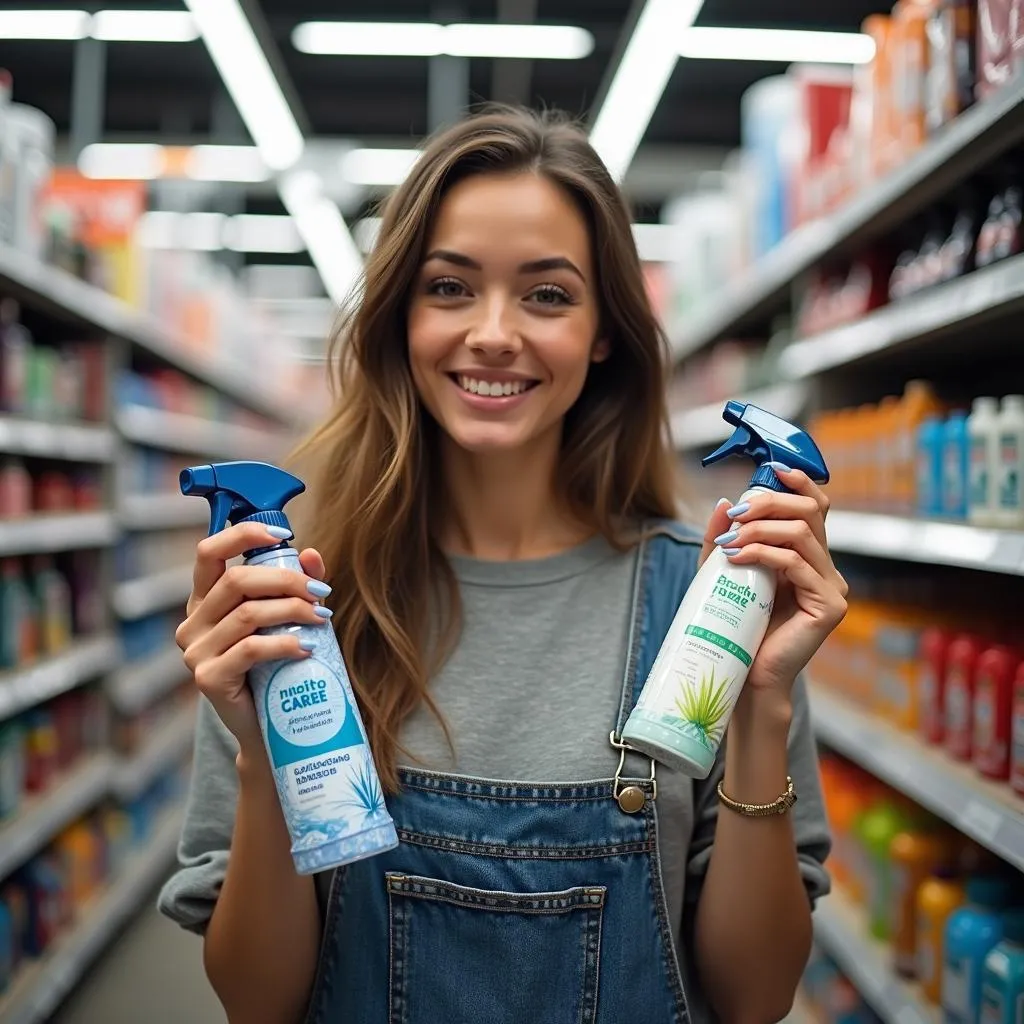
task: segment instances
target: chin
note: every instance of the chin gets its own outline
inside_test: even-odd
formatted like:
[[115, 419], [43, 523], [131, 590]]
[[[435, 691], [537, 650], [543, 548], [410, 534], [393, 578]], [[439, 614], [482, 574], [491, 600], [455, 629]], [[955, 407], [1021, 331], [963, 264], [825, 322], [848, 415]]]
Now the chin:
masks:
[[506, 429], [457, 429], [449, 430], [443, 427], [450, 440], [460, 449], [474, 454], [501, 453], [515, 451], [529, 444], [530, 438], [517, 431], [510, 431]]

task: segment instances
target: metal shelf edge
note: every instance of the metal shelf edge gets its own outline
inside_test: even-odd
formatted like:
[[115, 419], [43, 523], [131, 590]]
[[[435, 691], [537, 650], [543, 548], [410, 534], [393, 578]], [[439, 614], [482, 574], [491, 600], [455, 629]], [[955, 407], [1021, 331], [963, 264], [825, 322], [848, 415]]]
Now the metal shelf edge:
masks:
[[188, 676], [188, 671], [183, 662], [181, 652], [177, 646], [172, 644], [156, 654], [141, 660], [124, 663], [107, 682], [107, 692], [115, 706], [122, 713], [128, 715], [136, 714], [167, 693], [179, 681], [183, 682]]

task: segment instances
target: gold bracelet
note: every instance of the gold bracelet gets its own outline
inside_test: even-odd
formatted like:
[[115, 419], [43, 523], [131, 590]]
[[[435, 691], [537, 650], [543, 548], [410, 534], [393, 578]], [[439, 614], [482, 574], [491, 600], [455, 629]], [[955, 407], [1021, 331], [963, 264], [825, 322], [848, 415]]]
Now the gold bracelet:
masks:
[[742, 816], [758, 818], [786, 814], [793, 806], [797, 800], [792, 778], [787, 776], [787, 791], [769, 804], [750, 804], [736, 801], [727, 796], [724, 792], [722, 782], [718, 783], [717, 790], [720, 801], [729, 809]]

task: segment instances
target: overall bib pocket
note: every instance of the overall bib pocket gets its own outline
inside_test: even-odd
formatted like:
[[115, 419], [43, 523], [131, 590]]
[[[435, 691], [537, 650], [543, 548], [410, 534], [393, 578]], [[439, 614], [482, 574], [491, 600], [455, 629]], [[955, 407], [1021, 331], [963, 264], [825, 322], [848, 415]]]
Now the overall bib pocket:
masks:
[[523, 1024], [592, 1024], [596, 1020], [602, 921], [607, 891], [605, 886], [581, 887], [549, 893], [514, 893], [471, 888], [436, 879], [389, 873], [386, 878], [390, 918], [390, 1024]]

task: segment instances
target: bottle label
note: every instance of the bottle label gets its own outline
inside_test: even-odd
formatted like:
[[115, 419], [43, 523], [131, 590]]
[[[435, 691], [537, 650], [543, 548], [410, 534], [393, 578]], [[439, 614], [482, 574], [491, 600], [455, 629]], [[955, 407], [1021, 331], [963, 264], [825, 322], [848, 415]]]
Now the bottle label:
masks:
[[991, 506], [988, 446], [987, 438], [983, 436], [971, 437], [969, 450], [970, 454], [969, 465], [969, 503], [971, 508], [978, 509], [984, 509]]
[[919, 689], [921, 701], [921, 716], [922, 730], [927, 734], [931, 734], [935, 729], [938, 719], [939, 710], [937, 702], [938, 692], [936, 673], [930, 664], [926, 663], [921, 670], [919, 680]]
[[1003, 511], [1019, 513], [1024, 505], [1024, 495], [1022, 491], [1021, 460], [1020, 437], [1015, 433], [1008, 432], [1000, 435], [999, 442], [999, 473], [998, 488], [999, 508]]
[[653, 737], [665, 730], [697, 745], [712, 759], [717, 751], [743, 683], [766, 630], [774, 604], [774, 574], [761, 569], [734, 571], [720, 550], [711, 555], [721, 566], [716, 577], [711, 565], [706, 565], [702, 601], [695, 606], [685, 599], [662, 646], [627, 731], [646, 729]]
[[947, 733], [951, 736], [962, 737], [968, 727], [970, 719], [969, 708], [969, 697], [966, 691], [966, 682], [962, 670], [952, 667], [949, 672], [945, 704]]
[[977, 680], [974, 708], [974, 741], [976, 757], [982, 762], [987, 762], [992, 755], [992, 747], [995, 741], [995, 713], [993, 695], [993, 683], [988, 677], [982, 677]]
[[1004, 1024], [1004, 1001], [1000, 992], [993, 986], [987, 984], [983, 987], [981, 1005], [980, 1024]]
[[963, 478], [961, 459], [961, 450], [958, 444], [948, 443], [944, 446], [943, 471], [943, 499], [944, 511], [953, 514], [962, 514], [965, 495], [965, 482]]
[[972, 966], [969, 957], [955, 957], [947, 956], [944, 965], [942, 984], [942, 1007], [947, 1020], [967, 1021], [972, 1019], [971, 1006], [972, 976]]

